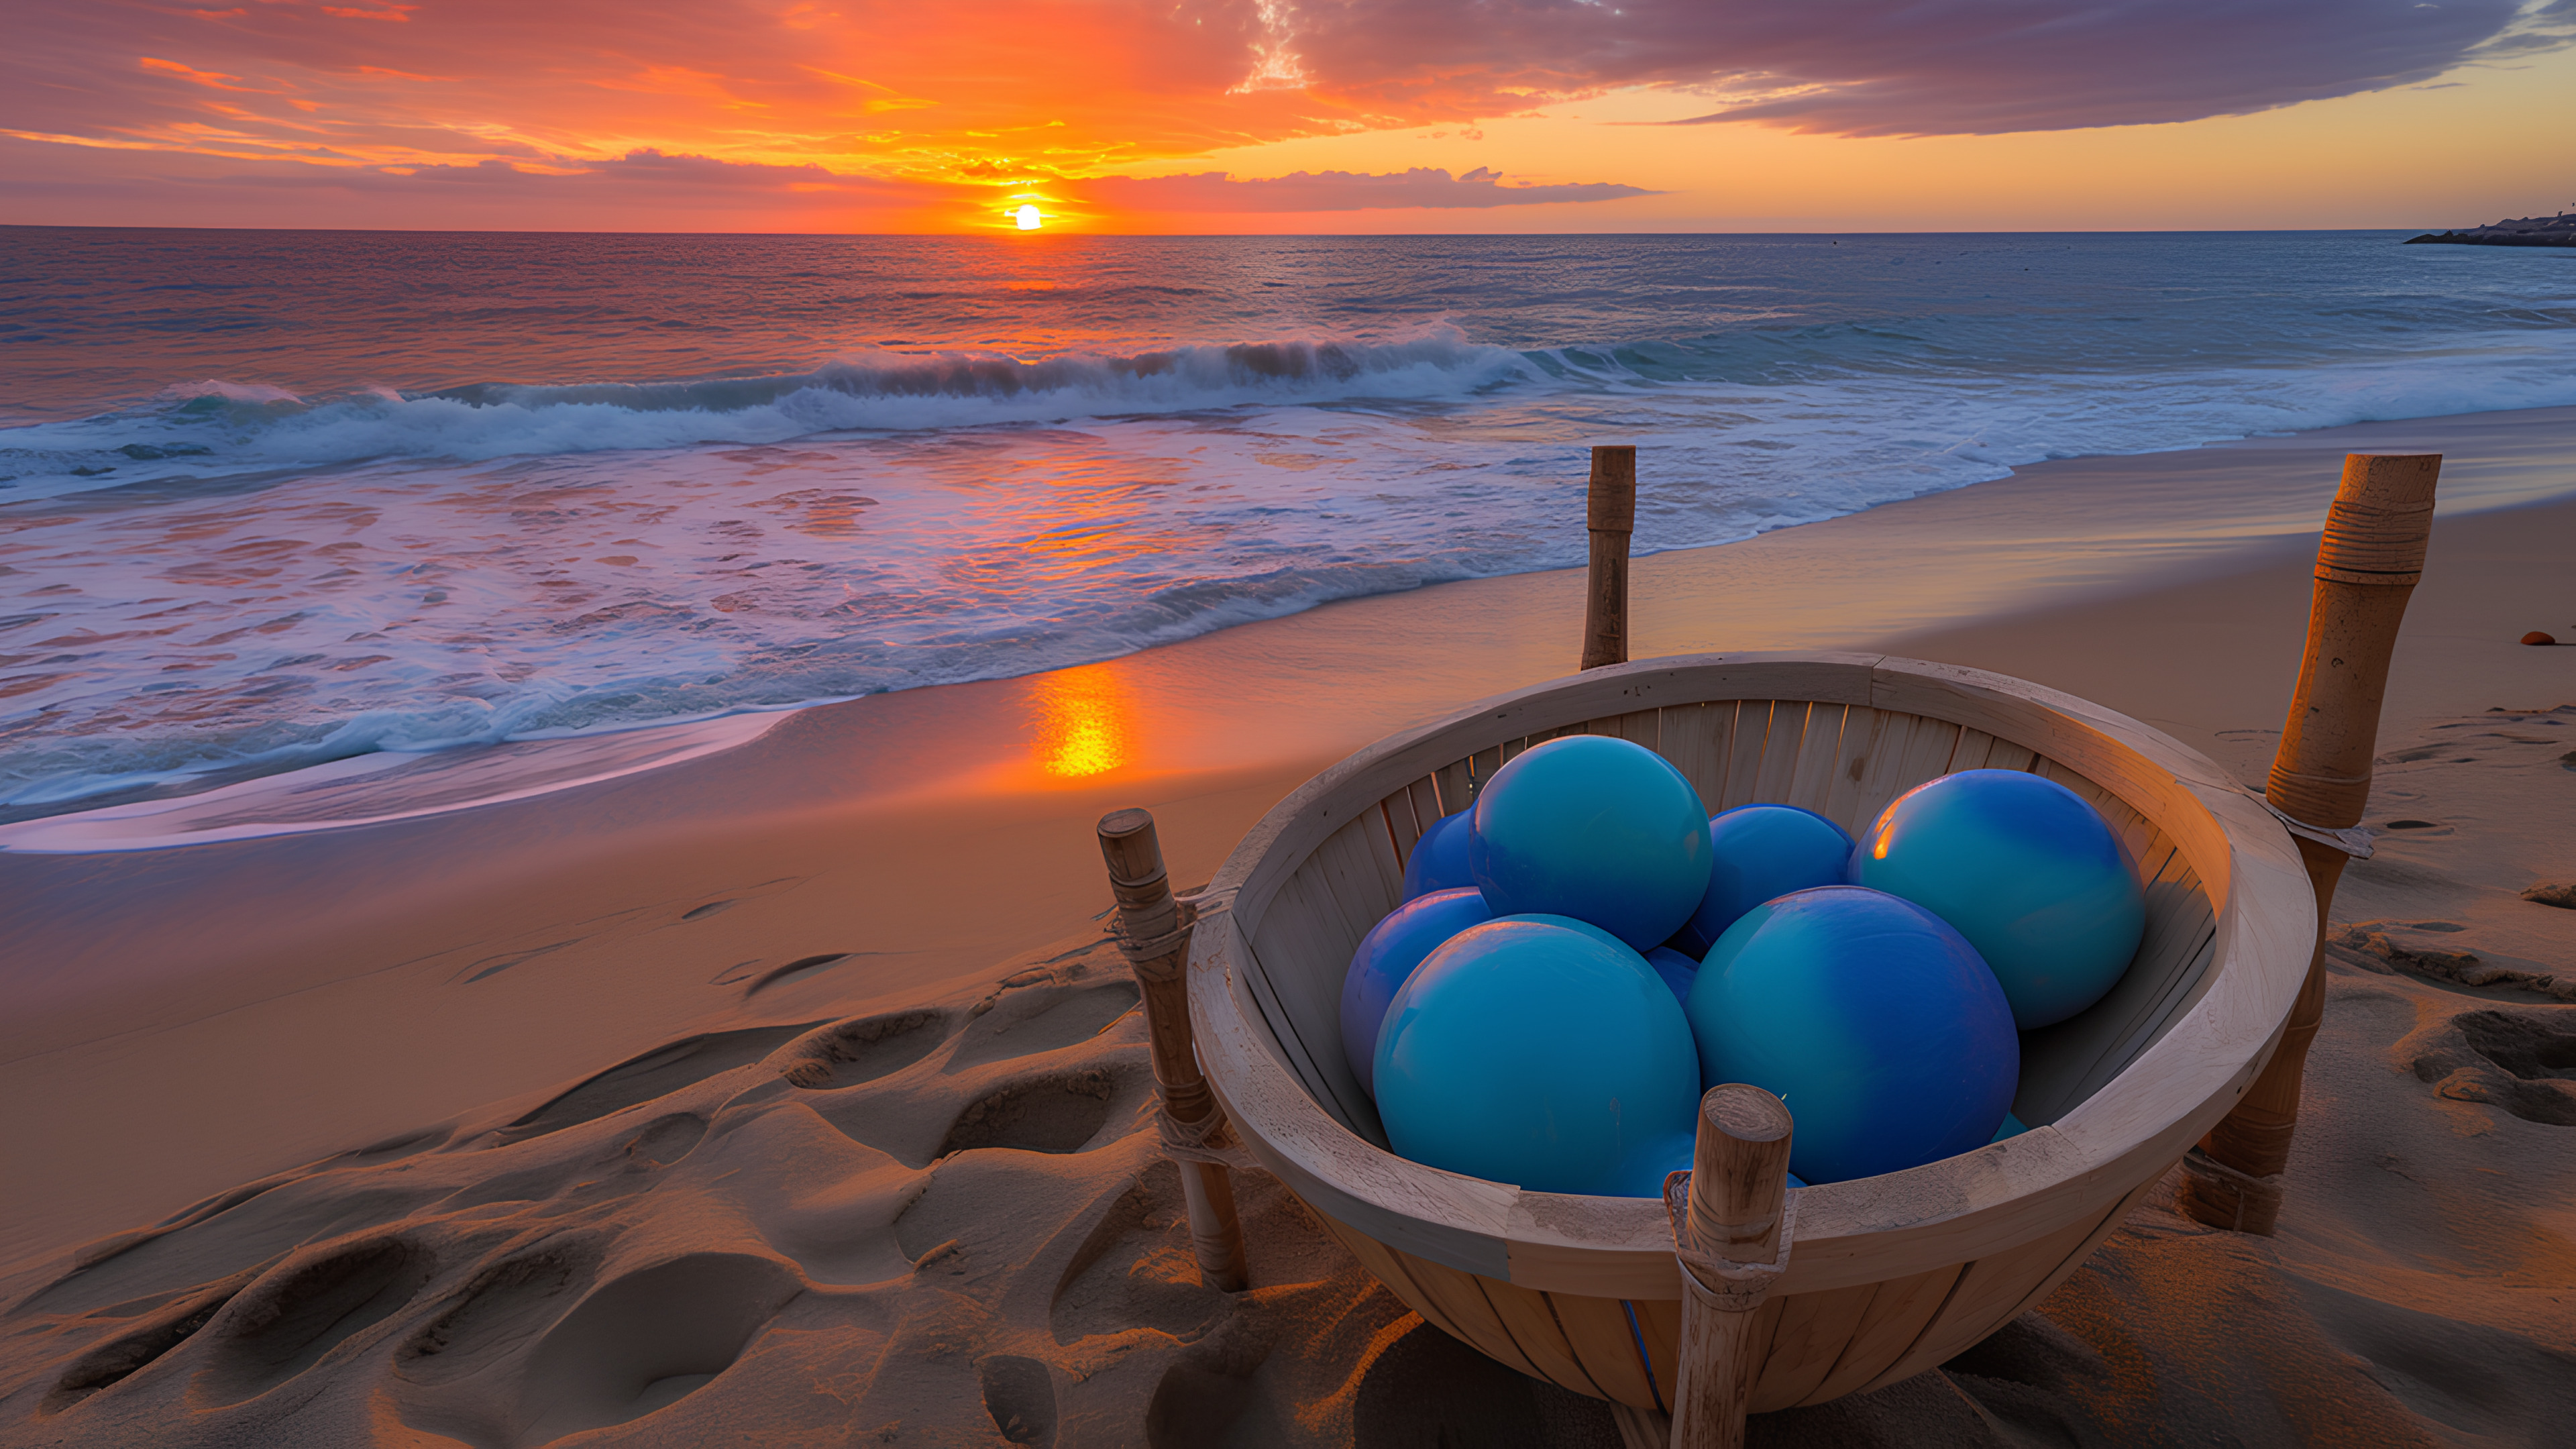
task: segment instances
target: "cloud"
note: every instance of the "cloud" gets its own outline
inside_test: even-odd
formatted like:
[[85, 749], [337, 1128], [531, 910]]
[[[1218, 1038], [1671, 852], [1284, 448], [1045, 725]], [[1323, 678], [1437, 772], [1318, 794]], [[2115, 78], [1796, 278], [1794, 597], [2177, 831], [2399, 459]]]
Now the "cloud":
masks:
[[[1629, 87], [1663, 88], [1689, 99], [1657, 114], [1856, 135], [2029, 131], [2194, 119], [2425, 82], [2469, 64], [2513, 65], [2576, 40], [2576, 0], [1364, 0], [831, 0], [285, 0], [195, 9], [170, 0], [19, 4], [0, 61], [0, 130], [17, 158], [57, 147], [64, 164], [0, 172], [0, 197], [123, 177], [138, 209], [166, 154], [221, 161], [229, 174], [301, 168], [478, 186], [498, 196], [538, 171], [568, 178], [550, 195], [642, 195], [653, 180], [674, 196], [856, 194], [860, 177], [931, 188], [951, 224], [993, 224], [1001, 194], [1022, 187], [1089, 198], [1111, 212], [1288, 214], [1398, 208], [1490, 208], [1635, 196], [1633, 187], [1511, 186], [1489, 172], [1320, 173], [1242, 182], [1221, 175], [1151, 176], [1187, 159], [1285, 139], [1465, 122]], [[428, 182], [390, 191], [346, 174], [335, 185], [352, 198], [419, 195]]]
[[1839, 3], [1770, 4], [1731, 0], [1384, 0], [1305, 0], [1283, 40], [1316, 90], [1405, 114], [1494, 115], [1544, 99], [1645, 83], [1705, 88], [1718, 103], [1694, 122], [1753, 121], [1803, 130], [1858, 135], [2007, 132], [2194, 120], [2420, 82], [2479, 56], [2483, 47], [2544, 48], [2566, 43], [2561, 0], [2523, 16], [2523, 0], [1934, 0], [1843, 0]]
[[1551, 203], [1581, 203], [1657, 194], [1638, 187], [1614, 183], [1540, 184], [1505, 185], [1501, 175], [1483, 167], [1456, 178], [1446, 169], [1414, 168], [1399, 173], [1299, 172], [1276, 178], [1237, 180], [1220, 171], [1143, 179], [1119, 176], [1076, 183], [1074, 188], [1083, 201], [1127, 211], [1178, 213], [1310, 213], [1402, 208], [1484, 208]]

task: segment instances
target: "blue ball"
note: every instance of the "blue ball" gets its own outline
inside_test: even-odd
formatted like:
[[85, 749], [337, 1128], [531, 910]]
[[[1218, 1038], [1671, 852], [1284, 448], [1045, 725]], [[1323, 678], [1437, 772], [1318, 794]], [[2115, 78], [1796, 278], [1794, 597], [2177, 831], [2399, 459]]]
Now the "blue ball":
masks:
[[1842, 828], [1822, 815], [1798, 807], [1773, 804], [1751, 804], [1724, 811], [1708, 820], [1714, 862], [1709, 887], [1694, 913], [1673, 938], [1673, 947], [1696, 959], [1701, 958], [1730, 925], [1757, 904], [1797, 890], [1844, 882], [1854, 842]]
[[1639, 745], [1606, 736], [1567, 736], [1535, 745], [1501, 766], [1472, 809], [1469, 855], [1473, 877], [1498, 916], [1531, 913], [1565, 915], [1600, 926], [1640, 952], [1666, 941], [1689, 917], [1707, 891], [1711, 858], [1705, 814], [1694, 788], [1666, 760]]
[[1363, 939], [1347, 971], [1340, 1003], [1340, 1022], [1344, 1055], [1363, 1089], [1374, 1095], [1373, 1077], [1377, 1040], [1386, 1010], [1404, 981], [1437, 947], [1462, 930], [1492, 918], [1481, 894], [1470, 887], [1439, 891], [1407, 902], [1381, 920]]
[[1677, 1000], [1685, 1000], [1699, 969], [1699, 962], [1692, 957], [1669, 947], [1658, 947], [1644, 954], [1645, 960], [1674, 994]]
[[1973, 945], [1995, 974], [2023, 1031], [2064, 1021], [2099, 1001], [2123, 975], [2140, 944], [2145, 924], [2144, 896], [2126, 849], [2093, 806], [2060, 784], [2020, 770], [1977, 769], [1939, 777], [1900, 796], [1878, 816], [1851, 857], [1848, 880], [1919, 903], [1948, 921]]
[[2008, 1003], [1990, 971], [1960, 934], [1922, 906], [1854, 886], [1828, 886], [1794, 893], [1758, 906], [1732, 925], [1712, 949], [1685, 1004], [1707, 1085], [1741, 1081], [1762, 1087], [1783, 1099], [1795, 1121], [1790, 1170], [1809, 1183], [1827, 1183], [1899, 1171], [1987, 1145], [2008, 1111], [2018, 1082], [2019, 1046]]
[[1419, 836], [1408, 859], [1402, 882], [1403, 899], [1409, 901], [1437, 891], [1475, 886], [1468, 858], [1468, 811], [1462, 810], [1438, 819]]
[[1399, 990], [1383, 1021], [1374, 1068], [1378, 1107], [1395, 1152], [1435, 1167], [1541, 1192], [1657, 1197], [1667, 1172], [1688, 1162], [1699, 1096], [1699, 1073], [1689, 1027], [1668, 989], [1632, 953], [1579, 931], [1545, 922], [1497, 920], [1466, 928], [1432, 953]]

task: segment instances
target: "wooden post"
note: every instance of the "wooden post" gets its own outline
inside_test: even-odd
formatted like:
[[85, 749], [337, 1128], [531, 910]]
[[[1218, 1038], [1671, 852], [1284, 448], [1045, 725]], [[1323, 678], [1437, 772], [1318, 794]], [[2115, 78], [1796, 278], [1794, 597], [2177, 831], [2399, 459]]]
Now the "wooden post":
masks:
[[1711, 1088], [1701, 1100], [1692, 1170], [1667, 1182], [1667, 1209], [1673, 1221], [1684, 1291], [1670, 1444], [1673, 1449], [1741, 1449], [1747, 1409], [1769, 1345], [1754, 1339], [1759, 1307], [1786, 1262], [1791, 1244], [1786, 1181], [1793, 1134], [1793, 1118], [1779, 1098], [1756, 1086], [1732, 1084]]
[[1586, 669], [1625, 662], [1628, 657], [1628, 571], [1630, 543], [1634, 527], [1636, 486], [1636, 449], [1632, 446], [1595, 446], [1591, 451], [1591, 469], [1587, 499], [1587, 524], [1590, 542], [1586, 622], [1580, 668]]
[[[1197, 1061], [1187, 1006], [1186, 964], [1191, 918], [1172, 894], [1151, 814], [1143, 809], [1124, 809], [1102, 816], [1097, 828], [1122, 928], [1122, 943], [1140, 987], [1162, 1112], [1185, 1128], [1206, 1122], [1218, 1109]], [[1196, 1257], [1204, 1283], [1226, 1292], [1242, 1291], [1249, 1283], [1241, 1231], [1227, 1169], [1216, 1162], [1177, 1160]]]
[[[2441, 456], [2351, 454], [2327, 518], [2316, 568], [2306, 653], [2264, 796], [2279, 813], [2322, 834], [2358, 826], [2367, 806], [2378, 727], [2392, 651], [2412, 589], [2422, 575]], [[2282, 1042], [2266, 1068], [2236, 1106], [2188, 1157], [2178, 1206], [2197, 1221], [2262, 1236], [2274, 1233], [2301, 1093], [2304, 1061], [2321, 1022], [2324, 999], [2323, 953], [2328, 911], [2349, 856], [2338, 846], [2300, 834], [2294, 837], [2314, 889], [2319, 941]]]

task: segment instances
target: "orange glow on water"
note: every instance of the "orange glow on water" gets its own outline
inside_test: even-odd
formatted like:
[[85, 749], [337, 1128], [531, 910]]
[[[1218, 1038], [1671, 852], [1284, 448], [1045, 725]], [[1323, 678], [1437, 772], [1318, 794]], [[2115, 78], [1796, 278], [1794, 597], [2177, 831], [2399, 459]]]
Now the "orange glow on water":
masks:
[[1122, 685], [1106, 665], [1092, 665], [1036, 676], [1031, 685], [1038, 718], [1037, 764], [1044, 774], [1065, 779], [1078, 779], [1106, 773], [1128, 763], [1134, 754], [1133, 708]]

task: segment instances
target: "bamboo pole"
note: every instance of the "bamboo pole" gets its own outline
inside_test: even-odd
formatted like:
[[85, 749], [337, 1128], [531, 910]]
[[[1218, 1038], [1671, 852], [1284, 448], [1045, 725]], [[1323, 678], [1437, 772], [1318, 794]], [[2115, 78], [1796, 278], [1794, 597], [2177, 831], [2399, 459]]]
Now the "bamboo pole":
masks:
[[[1143, 809], [1124, 809], [1102, 816], [1097, 828], [1121, 923], [1122, 945], [1140, 986], [1154, 1072], [1164, 1114], [1188, 1136], [1224, 1127], [1210, 1120], [1218, 1109], [1196, 1058], [1187, 1004], [1186, 964], [1191, 915], [1172, 895], [1152, 816]], [[1245, 1252], [1230, 1180], [1223, 1164], [1176, 1157], [1194, 1249], [1203, 1282], [1224, 1292], [1238, 1292], [1249, 1286]]]
[[1741, 1449], [1747, 1411], [1769, 1344], [1756, 1340], [1757, 1310], [1788, 1258], [1791, 1235], [1786, 1182], [1794, 1120], [1781, 1100], [1759, 1087], [1730, 1083], [1710, 1089], [1701, 1099], [1692, 1170], [1667, 1184], [1667, 1208], [1673, 1219], [1684, 1290], [1671, 1437], [1671, 1449]]
[[[2392, 650], [2413, 588], [2422, 576], [2441, 455], [2350, 454], [2326, 522], [2315, 572], [2306, 653], [2264, 796], [2277, 812], [2321, 834], [2357, 827], [2367, 806], [2376, 741]], [[2299, 834], [2294, 836], [2316, 897], [2318, 944], [2281, 1045], [2243, 1098], [2187, 1158], [2179, 1208], [2203, 1223], [2266, 1236], [2274, 1233], [2301, 1094], [2305, 1058], [2321, 1023], [2324, 1000], [2323, 944], [2333, 895], [2350, 857], [2338, 845]]]
[[1587, 669], [1625, 662], [1628, 657], [1628, 564], [1635, 515], [1636, 448], [1622, 445], [1593, 447], [1587, 499], [1587, 522], [1590, 544], [1586, 619], [1580, 668]]

